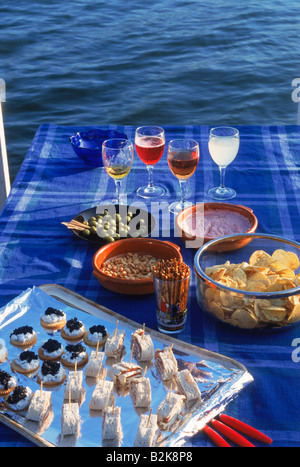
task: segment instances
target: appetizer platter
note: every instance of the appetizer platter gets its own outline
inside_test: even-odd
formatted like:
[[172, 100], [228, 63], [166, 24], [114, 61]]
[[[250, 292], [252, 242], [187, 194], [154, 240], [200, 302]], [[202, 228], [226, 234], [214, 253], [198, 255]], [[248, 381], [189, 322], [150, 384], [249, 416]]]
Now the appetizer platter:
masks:
[[245, 367], [236, 361], [165, 335], [126, 318], [61, 286], [49, 284], [26, 290], [0, 310], [0, 328], [1, 332], [0, 351], [0, 420], [39, 445], [51, 446], [102, 447], [163, 446], [183, 446], [212, 418], [216, 416], [253, 379]]

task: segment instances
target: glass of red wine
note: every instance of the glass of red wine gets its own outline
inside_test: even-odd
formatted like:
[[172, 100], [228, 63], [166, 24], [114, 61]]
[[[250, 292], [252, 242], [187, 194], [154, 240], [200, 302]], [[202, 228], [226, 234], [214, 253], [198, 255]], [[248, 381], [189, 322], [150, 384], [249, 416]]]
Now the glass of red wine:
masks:
[[143, 126], [137, 128], [135, 134], [135, 148], [138, 156], [146, 165], [148, 172], [148, 185], [141, 187], [136, 191], [138, 195], [144, 198], [156, 198], [161, 196], [165, 193], [165, 189], [160, 186], [155, 186], [153, 183], [153, 172], [154, 166], [162, 157], [165, 147], [165, 133], [162, 127], [154, 126]]
[[195, 140], [189, 139], [174, 139], [169, 142], [167, 157], [169, 167], [171, 171], [179, 181], [181, 190], [181, 197], [180, 201], [175, 201], [169, 206], [169, 210], [175, 214], [179, 213], [187, 206], [191, 205], [191, 203], [187, 202], [185, 198], [186, 186], [186, 181], [193, 175], [196, 170], [199, 160], [200, 151], [199, 150], [199, 144]]

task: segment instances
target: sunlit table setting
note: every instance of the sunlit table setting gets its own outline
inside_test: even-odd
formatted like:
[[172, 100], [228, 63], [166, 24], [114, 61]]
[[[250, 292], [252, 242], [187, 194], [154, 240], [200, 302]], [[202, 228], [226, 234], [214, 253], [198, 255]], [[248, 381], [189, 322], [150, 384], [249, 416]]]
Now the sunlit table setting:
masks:
[[[63, 287], [130, 320], [157, 332], [156, 301], [154, 292], [145, 294], [118, 293], [103, 286], [93, 272], [93, 257], [101, 245], [89, 241], [91, 234], [87, 222], [87, 239], [82, 239], [62, 223], [70, 221], [80, 213], [115, 199], [133, 206], [139, 204], [158, 219], [148, 238], [174, 243], [184, 262], [191, 270], [185, 327], [172, 336], [180, 341], [234, 360], [247, 369], [253, 379], [225, 406], [226, 413], [260, 430], [273, 440], [271, 447], [300, 445], [300, 413], [298, 408], [300, 369], [300, 326], [297, 321], [289, 326], [274, 328], [244, 329], [226, 324], [201, 310], [197, 300], [198, 278], [193, 264], [199, 248], [188, 247], [177, 231], [175, 221], [182, 208], [200, 203], [230, 203], [235, 206], [246, 206], [258, 219], [256, 232], [278, 236], [296, 243], [300, 241], [300, 190], [299, 167], [300, 131], [298, 126], [236, 126], [234, 134], [223, 133], [219, 135], [208, 125], [157, 126], [155, 134], [147, 134], [146, 127], [111, 125], [96, 127], [75, 127], [50, 124], [42, 124], [37, 130], [0, 216], [0, 258], [1, 262], [0, 303], [0, 338], [5, 336], [5, 306], [29, 288], [51, 284]], [[122, 152], [122, 160], [112, 163], [114, 146], [107, 145], [100, 166], [88, 164], [81, 159], [70, 142], [70, 137], [81, 131], [92, 131], [98, 128], [120, 134], [118, 150]], [[26, 435], [0, 422], [0, 446], [33, 446], [33, 442]], [[214, 446], [213, 442], [201, 430], [188, 439], [186, 446]], [[107, 245], [121, 243], [125, 240], [114, 237], [121, 232], [112, 229]], [[149, 152], [145, 153], [145, 137], [156, 140]], [[185, 157], [178, 162], [177, 151], [184, 151]], [[257, 446], [267, 446], [263, 442], [251, 440]], [[225, 193], [223, 184], [232, 190]]]

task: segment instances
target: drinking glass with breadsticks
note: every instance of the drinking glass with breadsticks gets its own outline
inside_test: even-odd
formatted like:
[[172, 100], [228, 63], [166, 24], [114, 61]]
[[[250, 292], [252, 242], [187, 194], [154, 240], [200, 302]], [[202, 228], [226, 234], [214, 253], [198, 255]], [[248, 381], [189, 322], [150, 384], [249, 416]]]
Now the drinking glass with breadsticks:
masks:
[[175, 259], [163, 260], [159, 262], [152, 268], [155, 294], [156, 304], [156, 312], [158, 328], [160, 331], [170, 334], [182, 332], [186, 324], [188, 302], [190, 278], [190, 268], [185, 263], [174, 258]]

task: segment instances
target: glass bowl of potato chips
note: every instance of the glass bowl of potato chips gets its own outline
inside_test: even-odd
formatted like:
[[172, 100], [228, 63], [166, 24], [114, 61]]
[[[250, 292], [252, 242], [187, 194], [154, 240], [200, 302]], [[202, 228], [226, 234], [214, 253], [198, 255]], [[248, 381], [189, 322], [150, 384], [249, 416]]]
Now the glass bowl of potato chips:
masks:
[[[194, 264], [197, 282], [196, 286], [197, 298], [200, 309], [222, 322], [241, 329], [279, 329], [300, 322], [300, 243], [272, 235], [256, 233], [252, 234], [235, 234], [216, 239], [202, 246], [195, 255]], [[247, 240], [246, 245], [237, 250], [230, 250], [230, 244], [243, 239]]]

